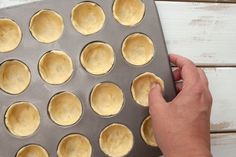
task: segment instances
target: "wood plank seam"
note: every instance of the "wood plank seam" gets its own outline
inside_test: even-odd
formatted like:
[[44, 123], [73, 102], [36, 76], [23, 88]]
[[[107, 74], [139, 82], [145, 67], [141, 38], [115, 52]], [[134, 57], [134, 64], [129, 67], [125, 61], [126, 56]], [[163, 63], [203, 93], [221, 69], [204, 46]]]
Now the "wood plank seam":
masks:
[[167, 1], [172, 2], [170, 1], [177, 2], [188, 2], [193, 3], [194, 2], [209, 3], [236, 3], [236, 0], [154, 0], [157, 1]]

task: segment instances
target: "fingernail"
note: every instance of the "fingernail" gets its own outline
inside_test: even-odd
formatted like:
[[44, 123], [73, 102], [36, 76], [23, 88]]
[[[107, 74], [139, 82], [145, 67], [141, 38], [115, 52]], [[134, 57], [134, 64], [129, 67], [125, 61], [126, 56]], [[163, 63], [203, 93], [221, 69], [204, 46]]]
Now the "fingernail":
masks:
[[156, 83], [152, 83], [151, 85], [151, 89], [155, 88], [160, 85]]
[[151, 90], [155, 88], [157, 88], [160, 92], [161, 90], [162, 95], [164, 92], [160, 84], [156, 83], [152, 83], [154, 84], [151, 84]]

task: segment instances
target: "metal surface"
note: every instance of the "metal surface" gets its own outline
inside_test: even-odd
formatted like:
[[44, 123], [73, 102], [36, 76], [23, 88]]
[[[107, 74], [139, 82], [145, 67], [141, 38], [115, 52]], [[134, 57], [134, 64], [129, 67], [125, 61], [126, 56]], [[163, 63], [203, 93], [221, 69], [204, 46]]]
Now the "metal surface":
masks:
[[[171, 100], [176, 94], [168, 59], [167, 53], [160, 22], [154, 1], [147, 0], [143, 0], [146, 7], [145, 15], [142, 21], [134, 27], [128, 27], [120, 25], [114, 18], [112, 12], [112, 7], [113, 1], [93, 0], [103, 8], [106, 15], [106, 21], [102, 30], [95, 34], [88, 36], [83, 36], [74, 29], [71, 23], [70, 16], [72, 8], [82, 0], [47, 0], [49, 1], [36, 2], [29, 4], [0, 10], [0, 18], [9, 18], [15, 21], [20, 27], [23, 33], [23, 37], [19, 46], [12, 52], [0, 54], [0, 63], [10, 59], [18, 59], [27, 64], [31, 72], [32, 77], [30, 85], [22, 94], [16, 95], [10, 95], [0, 90], [0, 115], [1, 119], [0, 128], [0, 157], [13, 157], [20, 148], [28, 144], [34, 143], [43, 146], [49, 153], [51, 157], [55, 157], [58, 144], [61, 139], [65, 136], [72, 133], [79, 133], [85, 135], [90, 141], [92, 145], [92, 157], [101, 157], [106, 155], [100, 149], [98, 142], [100, 132], [108, 125], [112, 123], [120, 123], [128, 126], [134, 135], [134, 146], [127, 156], [133, 157], [146, 156], [153, 157], [161, 154], [159, 149], [146, 145], [142, 139], [140, 133], [141, 123], [148, 115], [148, 108], [140, 107], [133, 99], [130, 90], [132, 81], [135, 77], [144, 72], [152, 72], [156, 74], [165, 81], [165, 96], [167, 100]], [[41, 117], [41, 122], [38, 130], [31, 137], [20, 138], [16, 137], [9, 133], [4, 124], [4, 115], [8, 107], [16, 101], [27, 101], [32, 103], [39, 109]], [[62, 85], [50, 85], [43, 81], [38, 72], [38, 62], [41, 56], [48, 51], [53, 49], [65, 51], [72, 59], [74, 66], [74, 71], [70, 80]], [[101, 82], [113, 82], [121, 88], [125, 96], [125, 102], [122, 111], [116, 116], [109, 118], [104, 118], [96, 114], [90, 106], [89, 97], [91, 91], [94, 86]], [[69, 91], [74, 93], [80, 98], [83, 108], [83, 113], [79, 122], [72, 126], [66, 127], [59, 126], [52, 122], [47, 113], [47, 106], [51, 97], [61, 91]], [[80, 63], [80, 54], [83, 48], [89, 43], [94, 41], [102, 41], [111, 45], [114, 49], [116, 58], [114, 67], [108, 74], [101, 76], [95, 76], [86, 72]], [[52, 9], [61, 15], [64, 19], [65, 27], [62, 37], [56, 42], [49, 44], [40, 43], [33, 38], [29, 31], [29, 22], [32, 16], [41, 9]], [[151, 62], [142, 67], [133, 66], [126, 62], [121, 53], [121, 47], [122, 43], [127, 36], [136, 32], [141, 32], [147, 35], [152, 39], [155, 49], [155, 55]]]

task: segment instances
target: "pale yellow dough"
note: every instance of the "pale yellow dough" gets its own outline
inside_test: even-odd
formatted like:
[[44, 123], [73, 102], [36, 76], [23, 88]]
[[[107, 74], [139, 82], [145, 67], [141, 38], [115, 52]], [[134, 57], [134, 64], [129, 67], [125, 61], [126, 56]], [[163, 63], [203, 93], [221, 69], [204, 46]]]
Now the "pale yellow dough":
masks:
[[54, 11], [50, 10], [41, 10], [35, 14], [31, 19], [30, 24], [30, 30], [35, 39], [43, 43], [50, 43], [55, 41], [59, 39], [63, 33], [64, 29], [64, 24], [63, 19], [59, 14]]
[[131, 64], [136, 65], [144, 65], [149, 62], [153, 58], [154, 54], [154, 47], [153, 43], [149, 37], [143, 34], [137, 33], [136, 33], [127, 37], [123, 43], [122, 48], [122, 52], [123, 56], [126, 60], [128, 62]]
[[123, 25], [129, 26], [133, 26], [140, 22], [143, 18], [145, 13], [145, 5], [142, 0], [115, 0], [114, 4], [113, 5], [113, 13], [114, 17], [117, 21]]
[[58, 157], [91, 157], [92, 151], [92, 147], [89, 140], [84, 136], [79, 134], [72, 134], [63, 138], [60, 142], [58, 147], [57, 152]]
[[90, 97], [91, 106], [96, 113], [102, 116], [112, 116], [118, 114], [122, 108], [124, 100], [124, 96], [122, 90], [116, 85], [112, 83], [101, 83], [97, 85], [96, 85], [93, 90]]
[[143, 122], [141, 128], [141, 135], [146, 144], [151, 146], [156, 147], [158, 146], [156, 141], [155, 138], [154, 132], [152, 126], [151, 118], [149, 115]]
[[81, 63], [86, 70], [90, 73], [96, 75], [101, 75], [107, 73], [112, 67], [114, 63], [114, 59], [115, 60], [113, 48], [108, 44], [100, 42], [95, 42], [91, 43], [84, 48], [81, 54], [80, 60], [81, 58]]
[[132, 133], [129, 128], [121, 124], [113, 123], [115, 124], [112, 124], [107, 127], [101, 132], [99, 142], [101, 150], [107, 155], [111, 157], [122, 157], [128, 154], [131, 150], [133, 146], [134, 142], [134, 138]]
[[19, 102], [12, 104], [8, 109], [5, 115], [5, 122], [6, 126], [11, 133], [16, 136], [23, 137], [32, 135], [38, 128], [40, 123], [40, 115], [38, 110], [33, 104], [26, 102]]
[[157, 83], [155, 84], [159, 84], [162, 88], [164, 91], [164, 81], [160, 78], [154, 74], [149, 72], [146, 72], [136, 77], [133, 81], [131, 89], [132, 95], [135, 101], [140, 105], [146, 107], [148, 107], [148, 95], [151, 89], [152, 84]]
[[71, 125], [75, 123], [80, 119], [82, 112], [82, 106], [80, 101], [78, 97], [72, 93], [68, 92], [61, 92], [52, 97], [49, 103], [48, 107], [48, 111], [51, 118], [55, 123], [60, 125], [65, 126]]
[[22, 92], [29, 86], [31, 78], [31, 74], [29, 69], [25, 64], [18, 60], [10, 60], [3, 62], [0, 66], [0, 88], [4, 91], [10, 94], [19, 94]]
[[84, 35], [88, 35], [93, 34], [97, 32], [102, 29], [103, 26], [105, 21], [105, 15], [102, 8], [97, 4], [96, 3], [88, 2], [83, 2], [81, 3], [80, 3], [73, 8], [71, 15], [71, 20], [74, 27], [77, 31]]
[[41, 146], [40, 145], [30, 144], [32, 145], [28, 145], [20, 149], [17, 153], [16, 157], [49, 157], [49, 155], [47, 151]]
[[10, 19], [0, 18], [0, 53], [7, 52], [14, 50], [19, 44], [21, 40], [22, 36], [22, 33], [20, 28], [17, 23], [16, 23]]
[[53, 50], [44, 54], [42, 58], [40, 59], [39, 64], [39, 71], [42, 78], [44, 80], [48, 83], [51, 84], [55, 85], [65, 83], [71, 76], [73, 72], [73, 64], [71, 59], [65, 52], [54, 50]]

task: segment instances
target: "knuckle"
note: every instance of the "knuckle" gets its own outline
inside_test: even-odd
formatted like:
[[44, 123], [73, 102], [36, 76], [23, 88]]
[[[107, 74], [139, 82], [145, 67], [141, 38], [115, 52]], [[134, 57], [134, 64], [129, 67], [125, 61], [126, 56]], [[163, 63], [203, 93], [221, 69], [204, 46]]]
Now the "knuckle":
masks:
[[200, 68], [198, 68], [199, 72], [204, 73], [204, 71]]
[[195, 87], [195, 89], [193, 91], [195, 95], [199, 100], [199, 104], [202, 104], [207, 110], [211, 109], [213, 100], [212, 96], [209, 89], [204, 86], [205, 85], [201, 85], [197, 87]]
[[208, 79], [205, 79], [204, 81], [207, 86], [209, 85], [209, 83]]
[[210, 106], [212, 106], [213, 101], [213, 97], [211, 93], [210, 94], [210, 90], [209, 92], [208, 96], [209, 94], [208, 98]]
[[202, 94], [203, 94], [205, 90], [205, 87], [202, 82], [195, 84], [195, 87], [194, 85], [192, 92], [195, 94], [199, 94], [197, 95]]
[[202, 80], [205, 84], [209, 85], [207, 84], [209, 83], [205, 73], [204, 70], [199, 68], [198, 70], [200, 74], [202, 76]]
[[204, 91], [204, 87], [203, 87], [202, 83], [196, 83], [198, 84], [194, 85], [193, 92], [196, 93], [202, 93]]
[[188, 59], [186, 60], [186, 64], [194, 66], [196, 66], [194, 62]]

